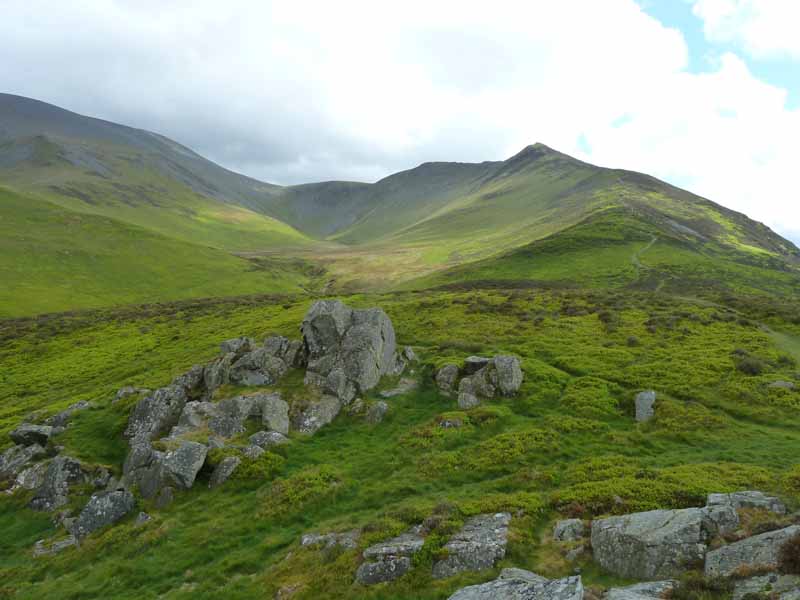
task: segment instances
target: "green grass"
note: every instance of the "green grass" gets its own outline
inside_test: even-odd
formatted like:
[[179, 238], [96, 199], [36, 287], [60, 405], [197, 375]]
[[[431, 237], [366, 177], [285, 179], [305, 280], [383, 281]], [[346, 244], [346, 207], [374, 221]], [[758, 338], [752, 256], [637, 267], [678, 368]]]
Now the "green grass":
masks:
[[[405, 293], [346, 298], [354, 306], [381, 305], [393, 319], [400, 343], [413, 345], [422, 359], [420, 389], [392, 399], [388, 418], [376, 427], [344, 414], [312, 438], [296, 437], [263, 467], [254, 464], [249, 476], [208, 491], [204, 472], [194, 488], [162, 512], [141, 503], [155, 518], [138, 528], [130, 520], [89, 538], [79, 549], [35, 561], [28, 556], [34, 541], [55, 532], [47, 519], [23, 507], [24, 498], [0, 496], [0, 527], [4, 532], [0, 557], [0, 588], [11, 598], [235, 598], [272, 597], [280, 587], [297, 585], [297, 598], [444, 598], [463, 585], [488, 580], [495, 572], [470, 574], [433, 582], [428, 566], [448, 534], [473, 513], [502, 510], [514, 511], [508, 555], [499, 566], [525, 567], [548, 576], [568, 575], [570, 569], [546, 535], [556, 514], [590, 516], [604, 513], [701, 504], [706, 492], [753, 488], [780, 493], [795, 506], [800, 502], [797, 449], [800, 444], [800, 392], [769, 389], [770, 381], [793, 378], [797, 369], [770, 332], [745, 319], [742, 310], [650, 293], [534, 290]], [[159, 387], [193, 364], [213, 358], [218, 342], [234, 335], [295, 335], [310, 298], [279, 299], [193, 302], [3, 322], [0, 332], [0, 448], [9, 443], [4, 435], [29, 413], [50, 414], [79, 399], [91, 400], [97, 407], [78, 415], [72, 428], [60, 439], [69, 454], [119, 470], [126, 449], [120, 434], [132, 401], [112, 405], [113, 391], [125, 384]], [[305, 532], [365, 528], [360, 548], [396, 533], [435, 512], [442, 520], [412, 573], [391, 584], [365, 588], [352, 583], [359, 552], [325, 552], [299, 548], [298, 539]], [[431, 385], [433, 367], [475, 353], [513, 352], [521, 357], [526, 378], [519, 396], [461, 412]], [[659, 391], [661, 399], [654, 422], [637, 426], [632, 419], [634, 393], [650, 387]], [[766, 369], [752, 377], [736, 370], [737, 358], [746, 354], [761, 359]], [[622, 583], [587, 563], [582, 564], [586, 584]], [[436, 421], [455, 412], [466, 424], [459, 430], [441, 430]], [[288, 397], [300, 397], [299, 374], [292, 374], [283, 387]], [[782, 331], [781, 321], [773, 316], [772, 331]]]

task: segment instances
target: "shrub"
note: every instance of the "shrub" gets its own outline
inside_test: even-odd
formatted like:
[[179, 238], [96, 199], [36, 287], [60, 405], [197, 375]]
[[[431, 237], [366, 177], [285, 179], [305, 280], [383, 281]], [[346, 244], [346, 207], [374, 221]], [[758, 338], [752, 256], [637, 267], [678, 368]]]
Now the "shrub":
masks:
[[790, 538], [780, 547], [778, 560], [779, 562], [779, 569], [786, 574], [800, 575], [800, 534], [796, 534]]

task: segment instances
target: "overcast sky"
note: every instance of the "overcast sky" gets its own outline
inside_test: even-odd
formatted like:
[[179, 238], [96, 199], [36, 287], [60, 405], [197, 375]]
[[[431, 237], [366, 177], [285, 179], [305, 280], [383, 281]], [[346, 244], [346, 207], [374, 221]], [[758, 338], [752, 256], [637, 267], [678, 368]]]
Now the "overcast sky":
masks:
[[68, 2], [0, 0], [0, 90], [33, 97], [82, 113], [160, 132], [235, 170], [278, 184], [330, 179], [372, 180], [429, 160], [475, 161], [503, 159], [536, 140], [596, 164], [645, 171], [746, 213], [800, 242], [800, 196], [797, 183], [800, 158], [800, 2], [796, 0], [581, 0], [537, 1], [406, 0], [402, 2], [187, 0], [73, 0]]

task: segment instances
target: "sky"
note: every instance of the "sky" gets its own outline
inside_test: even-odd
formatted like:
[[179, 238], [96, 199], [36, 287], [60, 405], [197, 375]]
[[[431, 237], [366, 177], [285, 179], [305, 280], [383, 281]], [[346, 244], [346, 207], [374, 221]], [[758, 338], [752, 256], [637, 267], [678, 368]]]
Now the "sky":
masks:
[[800, 151], [800, 3], [796, 0], [492, 0], [406, 0], [400, 3], [366, 1], [120, 0], [0, 0], [0, 91], [32, 97], [81, 113], [162, 133], [229, 168], [269, 182], [285, 184], [334, 179], [371, 181], [427, 161], [503, 160], [536, 141], [595, 164], [646, 172], [754, 217], [800, 244], [800, 197], [796, 180]]

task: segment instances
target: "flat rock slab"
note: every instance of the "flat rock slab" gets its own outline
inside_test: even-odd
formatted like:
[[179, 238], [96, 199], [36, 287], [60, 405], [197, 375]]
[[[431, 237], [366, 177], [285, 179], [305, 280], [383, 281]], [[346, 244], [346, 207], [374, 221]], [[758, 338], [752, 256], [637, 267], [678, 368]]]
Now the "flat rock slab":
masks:
[[550, 580], [531, 572], [518, 569], [504, 569], [498, 578], [493, 581], [460, 589], [450, 596], [448, 600], [582, 600], [584, 591], [580, 576], [569, 577], [556, 580]]
[[480, 515], [470, 518], [459, 532], [450, 539], [444, 548], [448, 555], [445, 559], [439, 561], [433, 565], [433, 577], [437, 579], [444, 578], [466, 571], [479, 571], [485, 569], [493, 568], [496, 562], [504, 557], [507, 543], [508, 527], [512, 517], [509, 513], [497, 513]]
[[678, 582], [674, 580], [664, 580], [666, 581], [646, 582], [624, 587], [609, 589], [604, 600], [657, 600], [669, 597], [669, 594], [677, 587]]
[[707, 502], [707, 506], [731, 506], [735, 509], [751, 508], [766, 510], [781, 515], [786, 514], [787, 510], [786, 506], [776, 497], [768, 495], [760, 491], [742, 491], [731, 493], [713, 493], [708, 495]]
[[708, 553], [705, 562], [705, 576], [710, 577], [725, 577], [733, 575], [740, 571], [749, 570], [773, 570], [777, 568], [780, 547], [788, 540], [794, 536], [800, 534], [800, 526], [795, 525], [790, 527], [757, 535], [719, 548]]

